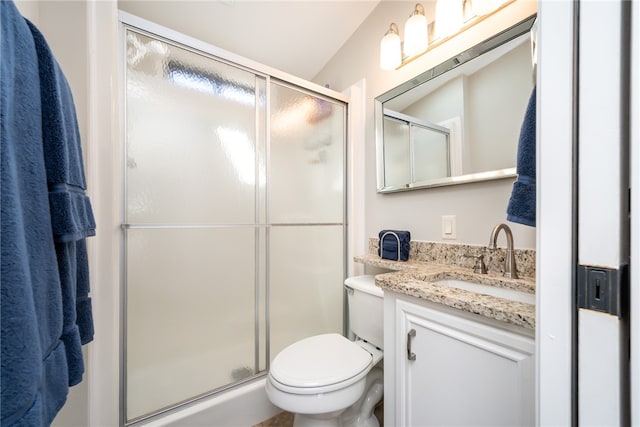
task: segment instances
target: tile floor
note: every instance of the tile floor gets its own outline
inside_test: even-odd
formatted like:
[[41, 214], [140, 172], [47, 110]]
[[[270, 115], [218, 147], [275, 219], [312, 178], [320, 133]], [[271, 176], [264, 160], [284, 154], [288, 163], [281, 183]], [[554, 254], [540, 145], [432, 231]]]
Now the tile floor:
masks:
[[291, 427], [293, 424], [293, 414], [286, 412], [281, 412], [273, 417], [258, 424], [252, 427]]
[[[293, 414], [286, 412], [281, 412], [273, 417], [258, 424], [253, 427], [291, 427], [293, 424]], [[383, 408], [383, 404], [379, 403], [375, 408], [374, 413], [378, 419], [381, 427], [383, 427], [383, 421], [384, 415]]]

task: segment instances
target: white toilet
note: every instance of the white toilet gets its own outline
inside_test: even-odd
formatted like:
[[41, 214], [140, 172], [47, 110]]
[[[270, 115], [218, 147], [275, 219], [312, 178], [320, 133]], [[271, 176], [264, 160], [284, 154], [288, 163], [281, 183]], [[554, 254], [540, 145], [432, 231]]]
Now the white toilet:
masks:
[[332, 426], [379, 427], [379, 422], [373, 414], [374, 406], [381, 400], [383, 392], [383, 375], [381, 367], [375, 367], [383, 358], [383, 291], [375, 285], [373, 276], [366, 275], [349, 278], [344, 282], [348, 293], [349, 322], [350, 330], [355, 336], [355, 341], [351, 341], [339, 334], [324, 334], [303, 339], [283, 349], [272, 361], [266, 383], [266, 392], [271, 402], [278, 407], [295, 414], [294, 427], [327, 427]]

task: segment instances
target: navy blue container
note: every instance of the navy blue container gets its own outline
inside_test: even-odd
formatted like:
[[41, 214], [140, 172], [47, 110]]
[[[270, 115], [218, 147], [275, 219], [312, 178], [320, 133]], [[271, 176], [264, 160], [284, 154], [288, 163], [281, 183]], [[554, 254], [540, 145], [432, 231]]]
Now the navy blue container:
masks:
[[382, 258], [397, 261], [407, 261], [409, 257], [411, 236], [409, 231], [397, 230], [381, 230], [379, 234], [378, 255]]

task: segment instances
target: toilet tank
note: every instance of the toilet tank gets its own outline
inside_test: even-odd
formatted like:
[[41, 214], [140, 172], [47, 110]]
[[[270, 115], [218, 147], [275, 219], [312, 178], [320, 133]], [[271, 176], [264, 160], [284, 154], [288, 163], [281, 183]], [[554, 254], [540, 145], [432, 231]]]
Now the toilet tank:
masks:
[[347, 278], [345, 281], [345, 286], [348, 296], [348, 308], [349, 328], [357, 337], [371, 343], [382, 350], [383, 346], [383, 290], [374, 284], [374, 276], [370, 275], [365, 275]]

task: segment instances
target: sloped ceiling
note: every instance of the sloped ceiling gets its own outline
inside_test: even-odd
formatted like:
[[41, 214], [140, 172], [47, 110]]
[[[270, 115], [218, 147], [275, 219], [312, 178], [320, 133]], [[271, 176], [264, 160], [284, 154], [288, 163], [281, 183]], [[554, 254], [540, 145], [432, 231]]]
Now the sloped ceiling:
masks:
[[134, 1], [118, 1], [119, 9], [258, 62], [307, 80], [312, 80], [356, 30], [381, 0], [346, 0], [326, 1], [322, 0], [268, 1], [227, 0], [209, 1], [178, 1], [136, 0]]

